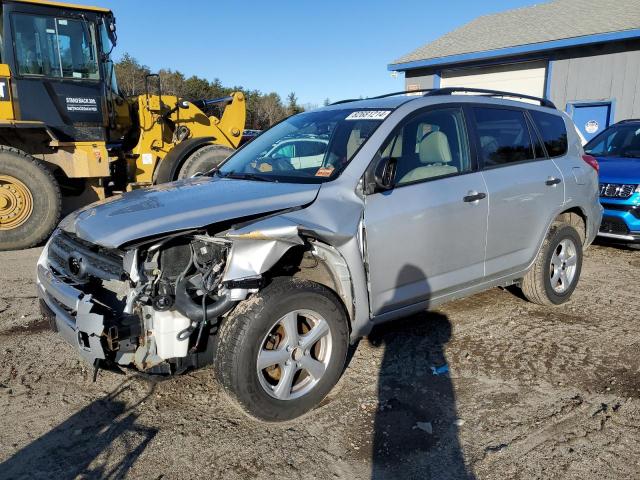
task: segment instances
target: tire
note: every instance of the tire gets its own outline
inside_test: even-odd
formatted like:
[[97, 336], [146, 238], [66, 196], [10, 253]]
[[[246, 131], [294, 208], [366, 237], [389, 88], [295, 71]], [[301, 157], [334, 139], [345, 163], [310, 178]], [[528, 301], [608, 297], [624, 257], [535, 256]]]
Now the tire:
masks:
[[[342, 303], [332, 291], [321, 285], [310, 281], [282, 277], [276, 279], [264, 289], [240, 304], [222, 323], [216, 339], [215, 375], [227, 393], [244, 412], [257, 419], [269, 422], [286, 421], [303, 415], [321, 402], [339, 380], [345, 364], [348, 346], [349, 332], [346, 313]], [[295, 317], [303, 347], [290, 350], [286, 350], [290, 339], [286, 325], [285, 316], [288, 320]], [[309, 326], [317, 327], [306, 331], [316, 334], [327, 331], [320, 339], [309, 344], [309, 350], [304, 347], [304, 332]], [[270, 348], [277, 358], [259, 355]], [[258, 359], [268, 367], [259, 370]], [[315, 376], [305, 366], [314, 366]], [[324, 369], [317, 370], [318, 364], [324, 365]], [[291, 385], [284, 380], [292, 378]]]
[[216, 167], [230, 155], [235, 151], [231, 148], [220, 145], [207, 145], [197, 150], [186, 159], [180, 169], [178, 175], [178, 179], [190, 178], [197, 173], [204, 173]]
[[52, 173], [39, 161], [23, 152], [10, 147], [0, 146], [0, 217], [0, 251], [30, 248], [40, 244], [49, 236], [59, 221], [61, 212], [61, 194], [59, 186]]
[[521, 287], [524, 296], [531, 302], [542, 305], [556, 305], [561, 304], [569, 300], [578, 283], [581, 271], [583, 257], [582, 242], [579, 232], [572, 226], [562, 222], [555, 222], [551, 227], [532, 268], [524, 277]]

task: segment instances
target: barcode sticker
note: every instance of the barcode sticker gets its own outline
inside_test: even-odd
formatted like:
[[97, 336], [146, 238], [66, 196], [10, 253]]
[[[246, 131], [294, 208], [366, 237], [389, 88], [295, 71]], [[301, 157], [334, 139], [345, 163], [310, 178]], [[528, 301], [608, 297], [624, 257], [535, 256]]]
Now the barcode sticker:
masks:
[[355, 111], [348, 115], [344, 120], [383, 120], [392, 112], [389, 110], [364, 110], [362, 111]]

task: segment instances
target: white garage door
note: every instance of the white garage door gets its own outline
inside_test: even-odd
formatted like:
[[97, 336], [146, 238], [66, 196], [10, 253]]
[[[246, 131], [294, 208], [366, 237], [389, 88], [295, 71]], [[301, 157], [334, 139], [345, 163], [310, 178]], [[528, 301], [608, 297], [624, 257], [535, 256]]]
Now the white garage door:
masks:
[[441, 75], [440, 87], [468, 87], [506, 91], [539, 97], [543, 97], [545, 84], [547, 61], [537, 61], [487, 67], [452, 70], [444, 70]]

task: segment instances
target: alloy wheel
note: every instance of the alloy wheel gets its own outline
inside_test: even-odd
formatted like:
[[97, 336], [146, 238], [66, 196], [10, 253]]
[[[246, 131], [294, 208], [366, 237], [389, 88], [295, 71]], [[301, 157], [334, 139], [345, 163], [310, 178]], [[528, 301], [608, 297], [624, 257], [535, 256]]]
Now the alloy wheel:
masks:
[[556, 247], [551, 257], [550, 266], [550, 280], [552, 288], [556, 293], [561, 294], [567, 291], [571, 286], [575, 278], [578, 259], [576, 245], [570, 238], [565, 238]]
[[332, 337], [329, 323], [317, 312], [310, 310], [296, 310], [288, 313], [276, 321], [261, 343], [256, 362], [258, 378], [263, 389], [271, 396], [279, 400], [290, 400], [304, 396], [316, 386], [327, 370], [331, 356], [332, 344]]

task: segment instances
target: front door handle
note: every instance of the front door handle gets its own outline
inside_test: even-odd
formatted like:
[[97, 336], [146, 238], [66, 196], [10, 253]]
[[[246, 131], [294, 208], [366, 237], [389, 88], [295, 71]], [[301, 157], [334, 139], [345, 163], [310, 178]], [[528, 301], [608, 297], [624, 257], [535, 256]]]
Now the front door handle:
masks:
[[476, 203], [480, 200], [486, 198], [486, 193], [473, 191], [469, 191], [467, 195], [463, 197], [463, 201], [469, 203]]
[[554, 186], [560, 183], [561, 183], [562, 180], [560, 178], [554, 177], [550, 177], [546, 180], [545, 184], [548, 186]]

